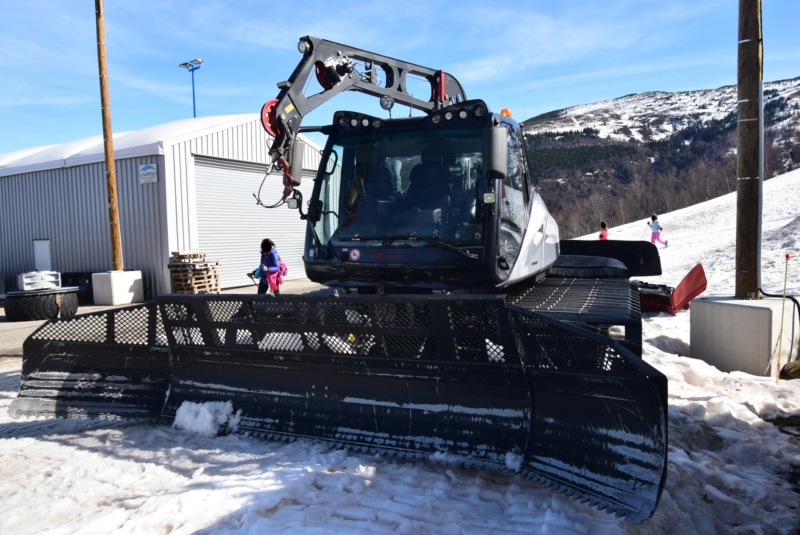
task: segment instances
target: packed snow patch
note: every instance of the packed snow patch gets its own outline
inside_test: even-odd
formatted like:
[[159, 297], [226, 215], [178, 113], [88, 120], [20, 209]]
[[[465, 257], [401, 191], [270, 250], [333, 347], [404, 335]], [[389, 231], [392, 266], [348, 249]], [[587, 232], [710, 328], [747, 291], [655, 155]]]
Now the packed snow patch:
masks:
[[178, 409], [173, 423], [173, 427], [180, 430], [185, 430], [209, 437], [227, 434], [236, 431], [241, 418], [241, 409], [234, 414], [231, 401], [197, 403], [184, 401]]

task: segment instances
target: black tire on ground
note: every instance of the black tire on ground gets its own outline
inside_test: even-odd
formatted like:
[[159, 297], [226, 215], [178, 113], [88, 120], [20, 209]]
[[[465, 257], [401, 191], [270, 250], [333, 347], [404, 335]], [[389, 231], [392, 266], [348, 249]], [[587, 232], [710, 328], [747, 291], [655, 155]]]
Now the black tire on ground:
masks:
[[54, 318], [58, 316], [65, 317], [74, 315], [78, 308], [78, 297], [76, 292], [65, 292], [63, 293], [35, 293], [15, 295], [13, 293], [7, 295], [4, 303], [5, 313], [7, 321], [23, 321], [44, 320]]

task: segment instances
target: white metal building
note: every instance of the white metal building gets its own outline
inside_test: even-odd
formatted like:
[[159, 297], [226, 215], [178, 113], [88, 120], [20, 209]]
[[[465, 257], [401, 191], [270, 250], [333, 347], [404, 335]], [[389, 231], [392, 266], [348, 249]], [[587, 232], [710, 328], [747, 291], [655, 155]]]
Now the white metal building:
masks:
[[[211, 262], [218, 262], [222, 288], [246, 287], [243, 292], [256, 291], [246, 274], [258, 266], [260, 241], [266, 237], [272, 239], [289, 268], [288, 279], [305, 277], [302, 260], [305, 225], [296, 211], [287, 208], [265, 209], [257, 204], [253, 194], [259, 192], [264, 205], [274, 204], [283, 193], [282, 177], [276, 174], [265, 176], [269, 161], [268, 147], [272, 140], [261, 125], [258, 113], [188, 119], [113, 136], [124, 269], [142, 271], [146, 299], [171, 291], [168, 262], [172, 251], [203, 251]], [[0, 273], [4, 274], [7, 288], [13, 287], [17, 275], [38, 269], [62, 272], [101, 272], [111, 270], [111, 247], [103, 138], [99, 136], [69, 143], [23, 150], [0, 156]], [[319, 149], [306, 139], [301, 190], [305, 199], [310, 197], [314, 170], [319, 162]]]

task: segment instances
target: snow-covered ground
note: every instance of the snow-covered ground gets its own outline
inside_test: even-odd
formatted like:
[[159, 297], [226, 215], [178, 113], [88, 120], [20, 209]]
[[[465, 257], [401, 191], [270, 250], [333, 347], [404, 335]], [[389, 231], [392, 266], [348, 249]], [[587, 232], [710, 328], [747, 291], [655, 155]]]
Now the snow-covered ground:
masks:
[[[20, 359], [0, 357], [0, 534], [140, 534], [380, 533], [473, 534], [496, 533], [578, 534], [794, 534], [800, 532], [800, 440], [797, 427], [780, 429], [765, 419], [800, 414], [800, 380], [782, 381], [740, 373], [725, 373], [689, 356], [690, 310], [675, 315], [646, 314], [644, 321], [644, 359], [669, 377], [669, 463], [667, 484], [654, 517], [635, 526], [512, 474], [463, 469], [438, 458], [412, 462], [330, 449], [306, 442], [273, 443], [241, 435], [214, 436], [217, 424], [204, 422], [199, 412], [182, 416], [183, 429], [155, 423], [119, 423], [8, 418], [7, 409], [18, 388]], [[736, 193], [659, 217], [670, 243], [661, 253], [664, 275], [646, 280], [675, 286], [697, 262], [704, 264], [709, 282], [707, 294], [732, 294], [734, 287], [735, 215]], [[788, 252], [788, 293], [800, 294], [798, 233], [800, 229], [800, 170], [765, 182], [762, 258], [764, 291], [782, 293]], [[647, 239], [645, 221], [610, 229], [612, 239]]]

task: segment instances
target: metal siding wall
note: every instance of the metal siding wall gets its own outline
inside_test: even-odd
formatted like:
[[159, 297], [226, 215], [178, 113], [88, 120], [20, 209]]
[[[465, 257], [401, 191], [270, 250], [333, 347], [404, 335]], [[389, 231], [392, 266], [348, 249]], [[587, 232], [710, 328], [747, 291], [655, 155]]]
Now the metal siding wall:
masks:
[[[169, 147], [168, 168], [168, 174], [166, 178], [166, 213], [169, 236], [166, 253], [168, 257], [172, 251], [190, 250], [195, 249], [196, 230], [192, 226], [194, 207], [189, 202], [190, 195], [189, 190], [194, 186], [189, 184], [194, 174], [189, 172], [193, 165], [193, 159], [188, 142], [173, 145]], [[172, 291], [167, 286], [161, 293]]]
[[95, 183], [96, 171], [92, 165], [69, 169], [57, 169], [11, 176], [1, 178], [0, 212], [2, 216], [2, 239], [0, 243], [0, 272], [4, 273], [7, 289], [16, 287], [16, 275], [33, 270], [34, 265], [33, 239], [46, 239], [51, 241], [52, 268], [58, 272], [90, 271], [102, 265], [104, 258], [110, 258], [104, 173], [100, 176], [100, 184]]
[[[146, 298], [152, 298], [161, 293], [169, 292], [169, 288], [164, 287], [164, 264], [165, 256], [163, 252], [166, 248], [166, 237], [161, 224], [163, 208], [160, 191], [160, 183], [164, 180], [163, 163], [154, 156], [126, 159], [117, 162], [117, 179], [124, 268], [142, 271], [143, 282]], [[158, 182], [141, 184], [139, 180], [139, 166], [150, 163], [158, 165]]]
[[[216, 131], [165, 147], [166, 158], [173, 176], [167, 178], [167, 220], [171, 226], [168, 241], [168, 250], [200, 250], [209, 254], [209, 260], [218, 261], [222, 269], [221, 280], [223, 288], [238, 287], [252, 284], [245, 274], [253, 269], [258, 261], [258, 248], [262, 239], [267, 236], [274, 240], [282, 257], [290, 267], [290, 278], [301, 278], [305, 276], [302, 261], [305, 226], [299, 219], [297, 212], [283, 208], [266, 210], [256, 205], [252, 195], [258, 190], [266, 166], [271, 162], [268, 151], [272, 139], [262, 127], [259, 115], [252, 120], [226, 129]], [[276, 200], [282, 190], [279, 176], [270, 176], [261, 192], [265, 199]], [[239, 175], [232, 182], [236, 190], [224, 180], [220, 180], [209, 167], [218, 169], [223, 168], [245, 169], [245, 176]], [[320, 159], [320, 154], [309, 145], [303, 157], [304, 169], [316, 169]], [[309, 199], [314, 177], [305, 174], [301, 189], [305, 198]]]
[[[111, 268], [111, 250], [106, 187], [105, 163], [97, 163], [4, 177], [0, 181], [0, 270], [5, 276], [7, 289], [16, 286], [16, 275], [33, 270], [33, 239], [50, 239], [53, 270], [61, 272], [101, 272]], [[116, 168], [123, 252], [123, 260], [127, 269], [142, 269], [146, 289], [152, 285], [152, 276], [154, 252], [160, 240], [151, 223], [158, 220], [158, 197], [156, 187], [144, 195], [138, 184], [138, 164], [155, 163], [155, 157], [116, 161]]]
[[[202, 234], [221, 218], [211, 214], [209, 222], [197, 217], [206, 196], [196, 192], [195, 156], [245, 161], [265, 167], [270, 161], [268, 150], [271, 140], [256, 117], [248, 122], [187, 140], [164, 145], [164, 154], [116, 161], [124, 267], [142, 271], [148, 298], [170, 291], [167, 264], [170, 251], [200, 249], [199, 245], [213, 239]], [[16, 285], [16, 275], [33, 269], [33, 239], [50, 239], [53, 269], [62, 272], [95, 272], [109, 270], [111, 262], [111, 250], [104, 162], [0, 178], [0, 273], [4, 273], [7, 289]], [[241, 197], [233, 201], [234, 207], [244, 203], [247, 215], [246, 224], [235, 227], [239, 236], [242, 226], [252, 230], [241, 250], [232, 256], [240, 256], [244, 270], [236, 270], [239, 284], [250, 284], [244, 273], [251, 271], [258, 260], [258, 246], [263, 238], [269, 236], [275, 241], [282, 256], [290, 266], [290, 278], [304, 277], [301, 258], [304, 228], [296, 213], [285, 208], [266, 210], [255, 205], [252, 195], [260, 184], [260, 176], [257, 181], [241, 186]], [[158, 184], [138, 184], [138, 165], [156, 162], [158, 171]], [[276, 199], [282, 189], [279, 176], [270, 176], [262, 192], [265, 199]], [[304, 169], [316, 169], [320, 155], [309, 146], [303, 157]], [[304, 173], [301, 190], [307, 200], [313, 185], [312, 178]], [[227, 218], [236, 221], [241, 215], [237, 209], [230, 209]], [[229, 287], [235, 282], [223, 278], [222, 283]], [[228, 210], [217, 205], [216, 210]]]
[[[252, 285], [252, 281], [244, 274], [256, 269], [259, 259], [259, 249], [261, 240], [268, 237], [274, 241], [282, 259], [289, 267], [289, 279], [305, 278], [302, 260], [306, 223], [300, 220], [298, 213], [283, 206], [275, 209], [265, 209], [257, 205], [252, 194], [257, 192], [265, 173], [266, 166], [225, 160], [216, 160], [197, 157], [196, 163], [198, 226], [200, 250], [208, 254], [210, 261], [218, 261], [222, 288], [232, 288]], [[267, 177], [261, 192], [264, 203], [269, 205], [279, 199], [283, 189], [279, 176], [273, 174]], [[306, 180], [300, 185], [305, 198], [310, 195], [311, 180]]]
[[[69, 208], [64, 221], [52, 221], [53, 232], [61, 235], [57, 243], [52, 244], [55, 268], [55, 257], [57, 250], [59, 256], [65, 260], [64, 267], [56, 270], [64, 272], [83, 272], [108, 270], [111, 263], [111, 251], [105, 169], [104, 164], [92, 164], [45, 172], [57, 174], [58, 189], [63, 188], [64, 201]], [[68, 229], [69, 236], [62, 235], [63, 229]]]
[[[213, 132], [179, 142], [165, 148], [170, 164], [172, 176], [168, 178], [167, 187], [172, 189], [165, 194], [168, 201], [167, 212], [167, 219], [170, 230], [167, 245], [167, 252], [187, 250], [203, 250], [204, 245], [208, 240], [203, 237], [206, 228], [203, 224], [202, 203], [198, 196], [196, 171], [195, 164], [195, 155], [219, 158], [232, 158], [242, 153], [243, 145], [248, 152], [251, 145], [260, 144], [266, 146], [269, 138], [262, 128], [258, 130], [254, 128], [261, 121], [257, 117], [245, 124]], [[251, 135], [229, 135], [230, 131], [251, 133]], [[167, 269], [167, 287], [163, 291], [170, 291]], [[225, 286], [227, 277], [221, 276], [221, 281]]]

